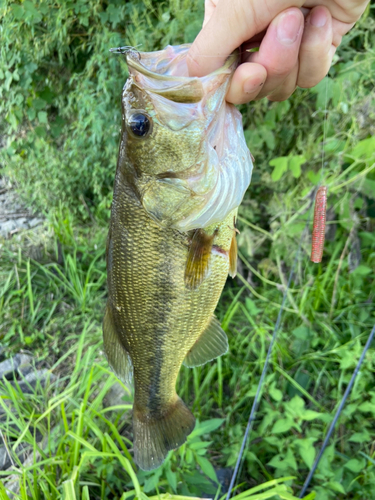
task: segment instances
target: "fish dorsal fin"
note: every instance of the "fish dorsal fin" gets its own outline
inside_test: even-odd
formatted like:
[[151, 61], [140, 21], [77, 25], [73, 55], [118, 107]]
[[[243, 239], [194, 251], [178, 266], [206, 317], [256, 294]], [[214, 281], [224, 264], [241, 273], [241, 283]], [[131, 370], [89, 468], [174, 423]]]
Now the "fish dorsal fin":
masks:
[[123, 346], [120, 342], [113, 319], [111, 308], [109, 304], [107, 304], [104, 317], [103, 324], [104, 351], [108, 362], [118, 377], [125, 383], [130, 383], [132, 378], [133, 370], [131, 360], [129, 355]]
[[229, 253], [229, 275], [233, 278], [236, 276], [237, 272], [237, 245], [236, 236], [236, 232], [235, 230], [232, 238]]
[[209, 270], [212, 246], [215, 234], [209, 235], [202, 229], [196, 229], [190, 246], [185, 271], [185, 286], [190, 289], [195, 289], [199, 287], [207, 275]]
[[213, 316], [206, 328], [189, 351], [184, 360], [184, 365], [189, 367], [200, 366], [224, 354], [228, 351], [228, 342], [227, 335], [221, 327], [220, 322]]

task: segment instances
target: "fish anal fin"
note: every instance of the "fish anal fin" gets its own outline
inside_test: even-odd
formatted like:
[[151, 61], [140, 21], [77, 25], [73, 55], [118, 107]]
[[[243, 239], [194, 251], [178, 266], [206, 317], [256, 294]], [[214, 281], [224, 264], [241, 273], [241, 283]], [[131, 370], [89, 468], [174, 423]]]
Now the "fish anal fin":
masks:
[[137, 409], [136, 403], [134, 404], [133, 417], [134, 445], [134, 460], [139, 467], [144, 470], [151, 470], [160, 466], [165, 459], [169, 451], [178, 448], [185, 442], [187, 437], [192, 431], [195, 425], [195, 419], [193, 415], [182, 400], [176, 394], [176, 399], [167, 407], [165, 412], [161, 415], [156, 416], [144, 414]]
[[237, 255], [238, 251], [237, 246], [236, 234], [235, 230], [232, 238], [229, 253], [229, 275], [233, 278], [236, 276], [237, 272]]
[[190, 289], [195, 289], [199, 287], [207, 275], [208, 273], [210, 264], [212, 247], [215, 234], [209, 235], [202, 229], [196, 229], [189, 250], [185, 271], [185, 286]]
[[228, 342], [227, 335], [221, 327], [220, 323], [213, 315], [208, 325], [187, 354], [184, 360], [184, 365], [189, 367], [200, 366], [224, 354], [228, 351]]
[[127, 384], [131, 381], [133, 372], [131, 360], [129, 355], [121, 343], [118, 336], [113, 318], [113, 314], [111, 310], [111, 306], [107, 304], [104, 317], [103, 324], [104, 351], [108, 362], [116, 374], [123, 382]]

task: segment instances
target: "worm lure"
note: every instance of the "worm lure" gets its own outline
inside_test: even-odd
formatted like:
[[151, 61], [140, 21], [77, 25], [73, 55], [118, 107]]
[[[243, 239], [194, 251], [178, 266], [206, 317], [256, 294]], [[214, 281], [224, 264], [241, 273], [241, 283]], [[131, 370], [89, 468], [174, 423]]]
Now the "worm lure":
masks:
[[313, 223], [312, 244], [311, 255], [310, 260], [315, 263], [320, 263], [322, 259], [323, 250], [325, 237], [326, 215], [327, 197], [327, 186], [321, 186], [317, 191], [315, 199], [314, 218]]

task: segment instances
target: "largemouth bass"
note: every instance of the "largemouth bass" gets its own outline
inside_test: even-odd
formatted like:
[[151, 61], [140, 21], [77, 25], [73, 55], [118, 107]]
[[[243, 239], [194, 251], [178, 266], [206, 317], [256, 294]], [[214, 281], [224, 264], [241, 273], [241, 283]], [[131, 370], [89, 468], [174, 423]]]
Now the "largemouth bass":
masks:
[[235, 221], [238, 207], [250, 182], [253, 163], [243, 135], [241, 116], [235, 107], [225, 102], [225, 94], [238, 61], [238, 53], [231, 54], [222, 68], [203, 78], [188, 77], [186, 60], [189, 44], [150, 53], [128, 52], [126, 56], [130, 74], [122, 93], [123, 119], [107, 248], [108, 299], [103, 326], [105, 352], [109, 363], [119, 377], [126, 381], [134, 374], [134, 394], [133, 421], [135, 462], [144, 470], [154, 469], [162, 463], [169, 451], [182, 445], [195, 425], [195, 418], [175, 391], [176, 381], [182, 363], [190, 367], [201, 365], [225, 353], [228, 348], [227, 336], [213, 314], [228, 274], [235, 275], [237, 256]]

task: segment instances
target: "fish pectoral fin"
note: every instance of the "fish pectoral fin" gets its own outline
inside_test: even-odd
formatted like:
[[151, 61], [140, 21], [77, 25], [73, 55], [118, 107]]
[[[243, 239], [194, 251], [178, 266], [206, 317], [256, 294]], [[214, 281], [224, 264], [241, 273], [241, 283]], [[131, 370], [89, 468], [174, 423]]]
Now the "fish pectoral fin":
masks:
[[207, 275], [210, 267], [211, 255], [212, 247], [215, 234], [211, 235], [207, 235], [203, 229], [196, 229], [189, 250], [185, 271], [185, 286], [190, 289], [195, 289], [199, 287]]
[[238, 254], [237, 248], [236, 233], [235, 230], [232, 238], [229, 253], [229, 276], [233, 277], [234, 279], [237, 273], [237, 252]]
[[220, 323], [213, 315], [207, 327], [189, 351], [184, 360], [183, 364], [188, 367], [193, 367], [202, 365], [224, 354], [228, 351], [228, 342], [227, 335], [221, 327]]
[[125, 383], [130, 383], [133, 373], [133, 369], [131, 359], [128, 353], [120, 342], [113, 319], [111, 308], [107, 303], [103, 323], [104, 351], [108, 362], [117, 376]]

